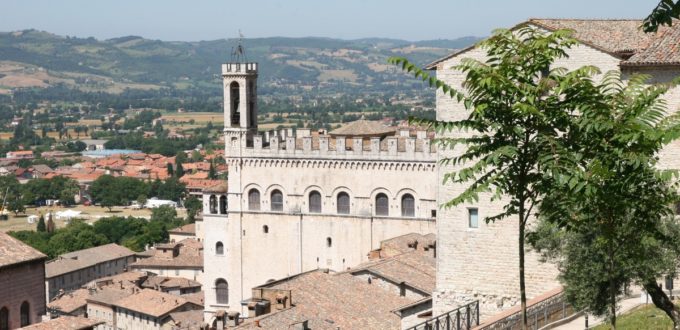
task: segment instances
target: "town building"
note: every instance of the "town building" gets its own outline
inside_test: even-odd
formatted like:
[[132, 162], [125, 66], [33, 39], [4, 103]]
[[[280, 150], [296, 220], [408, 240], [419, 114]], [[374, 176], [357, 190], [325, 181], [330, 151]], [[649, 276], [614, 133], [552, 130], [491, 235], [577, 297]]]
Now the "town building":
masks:
[[45, 286], [48, 302], [50, 301], [61, 292], [66, 292], [76, 290], [80, 288], [87, 283], [97, 279], [122, 273], [128, 270], [130, 264], [135, 261], [135, 252], [114, 243], [104, 245], [87, 249], [72, 252], [61, 255], [55, 259], [47, 262], [45, 265]]
[[103, 322], [95, 320], [82, 317], [67, 316], [63, 316], [58, 318], [46, 321], [41, 323], [37, 323], [20, 328], [26, 330], [90, 330], [99, 329], [96, 327]]
[[148, 253], [147, 257], [141, 258], [130, 265], [130, 269], [154, 274], [164, 276], [188, 279], [202, 283], [204, 270], [203, 243], [195, 239], [191, 238], [175, 242], [158, 244], [146, 252]]
[[307, 129], [272, 131], [259, 135], [257, 129], [257, 63], [241, 63], [237, 60], [223, 65], [225, 158], [230, 172], [227, 187], [204, 195], [205, 265], [205, 320], [209, 323], [217, 311], [244, 312], [240, 302], [259, 284], [320, 268], [341, 271], [367, 261], [367, 251], [378, 248], [382, 240], [413, 232], [423, 234], [434, 233], [436, 210], [436, 150], [425, 130], [397, 130], [372, 121], [360, 120], [329, 134], [320, 134]]
[[[436, 288], [433, 297], [435, 315], [444, 313], [473, 300], [479, 300], [482, 316], [487, 317], [497, 312], [511, 308], [519, 303], [518, 246], [517, 219], [512, 217], [493, 223], [486, 223], [483, 219], [501, 212], [504, 201], [491, 201], [490, 194], [483, 194], [477, 203], [468, 203], [440, 210], [437, 216], [437, 273]], [[620, 71], [624, 80], [634, 74], [647, 74], [651, 76], [650, 83], [666, 83], [680, 75], [680, 49], [675, 46], [680, 38], [680, 25], [676, 24], [671, 28], [662, 26], [658, 33], [644, 34], [640, 28], [642, 22], [638, 20], [538, 19], [532, 19], [517, 25], [514, 29], [527, 26], [548, 32], [560, 29], [570, 29], [574, 31], [573, 37], [580, 43], [567, 50], [568, 58], [559, 59], [552, 67], [562, 67], [571, 70], [587, 65], [594, 65], [603, 72]], [[558, 271], [554, 265], [541, 262], [536, 253], [527, 250], [526, 261], [527, 297], [531, 299], [560, 285], [557, 279]], [[453, 68], [466, 58], [486, 61], [486, 52], [475, 45], [428, 64], [425, 69], [436, 70], [437, 78], [461, 90], [465, 74]], [[469, 113], [464, 106], [438, 90], [436, 98], [437, 118], [446, 121], [454, 121], [466, 118]], [[437, 188], [438, 204], [444, 203], [463, 192], [465, 186], [454, 183], [442, 183], [446, 174], [459, 169], [466, 164], [449, 164], [439, 166], [436, 182], [440, 183]], [[680, 142], [676, 141], [664, 149], [660, 156], [660, 168], [680, 169]], [[680, 105], [680, 88], [674, 87], [664, 97], [670, 112], [676, 112]], [[463, 149], [457, 148], [453, 150], [439, 150], [437, 160], [460, 154]], [[452, 132], [452, 136], [469, 136], [470, 132]]]
[[136, 290], [133, 294], [132, 294], [113, 303], [116, 311], [115, 317], [117, 330], [156, 330], [172, 328], [167, 324], [177, 324], [179, 319], [186, 320], [187, 318], [182, 315], [175, 314], [175, 319], [170, 315], [174, 313], [193, 311], [199, 316], [203, 307], [181, 297], [149, 289]]
[[46, 315], [45, 300], [45, 255], [20, 241], [3, 232], [0, 232], [0, 284], [0, 329], [14, 329], [36, 323], [41, 321], [42, 315]]
[[7, 152], [6, 157], [8, 159], [31, 159], [34, 157], [33, 152], [32, 150], [20, 150], [18, 151], [11, 151]]
[[169, 242], [177, 242], [181, 241], [185, 239], [192, 238], [198, 240], [200, 243], [202, 235], [200, 231], [202, 223], [202, 221], [197, 221], [197, 222], [189, 224], [184, 225], [180, 227], [168, 230], [169, 238]]

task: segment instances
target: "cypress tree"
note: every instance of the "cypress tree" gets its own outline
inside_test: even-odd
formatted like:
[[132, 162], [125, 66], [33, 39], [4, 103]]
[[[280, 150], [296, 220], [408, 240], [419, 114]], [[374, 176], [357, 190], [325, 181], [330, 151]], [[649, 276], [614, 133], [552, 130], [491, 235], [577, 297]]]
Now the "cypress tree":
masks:
[[44, 216], [41, 214], [36, 228], [38, 232], [45, 232], [46, 230], [46, 225]]

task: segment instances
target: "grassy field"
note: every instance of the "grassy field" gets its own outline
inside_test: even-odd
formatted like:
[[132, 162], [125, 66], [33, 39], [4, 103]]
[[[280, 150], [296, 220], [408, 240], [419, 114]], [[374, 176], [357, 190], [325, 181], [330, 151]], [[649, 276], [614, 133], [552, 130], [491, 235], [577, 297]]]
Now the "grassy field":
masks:
[[[114, 207], [110, 213], [107, 208], [96, 206], [84, 206], [80, 205], [68, 209], [82, 212], [82, 219], [89, 223], [92, 223], [103, 217], [118, 216], [131, 216], [149, 218], [151, 214], [151, 210], [147, 209], [134, 209], [119, 207]], [[5, 232], [9, 231], [32, 230], [36, 228], [37, 223], [31, 224], [27, 222], [28, 215], [44, 215], [50, 212], [56, 212], [65, 210], [68, 208], [56, 207], [40, 207], [38, 208], [28, 208], [25, 214], [20, 214], [16, 216], [11, 212], [8, 221], [0, 221], [0, 231]], [[67, 224], [62, 220], [58, 220], [54, 219], [58, 229]], [[178, 216], [183, 217], [187, 215], [184, 209], [177, 209]]]
[[[636, 308], [617, 319], [617, 330], [636, 330], [640, 329], [659, 330], [668, 330], [672, 329], [672, 321], [664, 312], [657, 308], [653, 304], [649, 304]], [[593, 328], [596, 330], [607, 330], [612, 329], [610, 325], [603, 324]]]

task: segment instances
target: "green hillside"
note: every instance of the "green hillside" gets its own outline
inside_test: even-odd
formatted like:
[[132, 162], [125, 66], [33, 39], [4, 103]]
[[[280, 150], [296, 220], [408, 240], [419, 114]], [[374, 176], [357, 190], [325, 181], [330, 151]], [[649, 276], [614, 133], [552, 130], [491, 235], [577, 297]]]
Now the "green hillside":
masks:
[[[237, 44], [236, 39], [190, 42], [170, 42], [130, 36], [106, 40], [60, 36], [35, 30], [0, 33], [0, 92], [22, 87], [48, 87], [62, 84], [85, 91], [99, 91], [119, 93], [127, 88], [140, 90], [165, 88], [187, 92], [195, 89], [208, 94], [219, 94], [219, 76], [220, 64], [229, 61], [231, 49]], [[321, 94], [364, 92], [394, 92], [411, 91], [420, 86], [398, 70], [386, 64], [386, 59], [391, 56], [406, 56], [421, 65], [454, 51], [473, 44], [478, 38], [469, 37], [453, 40], [438, 40], [411, 42], [402, 40], [374, 38], [347, 40], [324, 38], [292, 38], [274, 37], [244, 40], [248, 60], [260, 63], [260, 89], [263, 94], [289, 93], [296, 91], [315, 92]]]

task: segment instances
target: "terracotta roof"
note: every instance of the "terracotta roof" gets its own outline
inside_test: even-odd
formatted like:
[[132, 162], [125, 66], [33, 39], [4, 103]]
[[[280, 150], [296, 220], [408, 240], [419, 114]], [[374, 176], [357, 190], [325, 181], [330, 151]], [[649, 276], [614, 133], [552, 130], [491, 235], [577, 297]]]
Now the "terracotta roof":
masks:
[[100, 263], [134, 255], [133, 251], [114, 243], [104, 245], [87, 249], [72, 252], [61, 255], [56, 259], [48, 262], [45, 264], [46, 278], [50, 278], [75, 271], [81, 269], [93, 266]]
[[168, 233], [175, 234], [195, 234], [196, 232], [194, 223], [192, 223], [186, 225], [168, 230]]
[[144, 288], [156, 289], [156, 287], [165, 288], [192, 288], [201, 287], [201, 283], [188, 279], [180, 277], [153, 276], [150, 276], [140, 285]]
[[113, 305], [133, 311], [138, 312], [158, 318], [181, 308], [187, 304], [190, 304], [198, 309], [200, 306], [194, 304], [179, 296], [148, 289], [142, 289], [135, 293], [119, 300]]
[[361, 120], [354, 121], [346, 124], [339, 128], [334, 130], [329, 133], [330, 135], [341, 136], [375, 136], [392, 135], [397, 130], [393, 127], [385, 126], [384, 124], [378, 121], [373, 121], [365, 120], [361, 119]]
[[169, 315], [177, 329], [188, 330], [200, 330], [203, 323], [203, 310], [188, 310], [190, 311], [173, 312]]
[[[621, 59], [621, 66], [670, 65], [680, 65], [680, 47], [677, 41], [680, 37], [680, 24], [675, 24], [671, 27], [661, 27], [657, 33], [644, 33], [641, 29], [642, 21], [637, 19], [544, 19], [534, 18], [516, 25], [513, 29], [525, 26], [529, 24], [552, 31], [560, 29], [569, 29], [574, 31], [573, 37], [582, 43]], [[437, 65], [477, 46], [472, 46], [439, 59], [425, 66], [426, 70], [437, 69]]]
[[[256, 318], [262, 328], [271, 329], [289, 329], [290, 325], [307, 320], [311, 329], [400, 329], [400, 318], [391, 311], [401, 306], [416, 301], [416, 299], [403, 297], [366, 282], [347, 273], [331, 274], [321, 270], [317, 270], [292, 277], [287, 280], [278, 281], [261, 287], [284, 290], [291, 290], [292, 303], [293, 307]], [[254, 322], [249, 322], [236, 329], [256, 329]]]
[[210, 192], [219, 193], [226, 193], [228, 190], [227, 181], [223, 181], [215, 185], [213, 185], [203, 189], [203, 192], [212, 193]]
[[0, 268], [24, 262], [45, 259], [46, 255], [15, 238], [3, 232], [0, 232]]
[[44, 322], [33, 324], [19, 329], [42, 330], [76, 330], [89, 329], [106, 322], [81, 317], [67, 316], [59, 316], [61, 317]]
[[377, 276], [398, 284], [403, 282], [427, 295], [434, 291], [435, 287], [436, 260], [432, 254], [419, 253], [418, 251], [412, 251], [400, 255], [384, 259], [374, 262], [369, 262], [351, 270], [350, 273], [355, 274], [363, 272], [368, 272]]
[[182, 295], [182, 297], [191, 302], [195, 304], [203, 306], [204, 304], [204, 291], [200, 291], [198, 292]]
[[50, 309], [55, 309], [68, 314], [72, 313], [78, 309], [86, 306], [86, 300], [89, 295], [88, 289], [79, 289], [69, 292], [63, 294], [63, 295], [55, 297], [47, 306]]
[[[150, 267], [173, 268], [192, 268], [203, 269], [203, 256], [202, 251], [203, 247], [203, 243], [191, 238], [187, 238], [179, 242], [172, 243], [168, 243], [157, 245], [153, 255], [150, 257], [138, 260], [129, 266], [132, 268], [145, 268]], [[162, 249], [171, 249], [178, 245], [180, 246], [178, 255], [172, 258], [168, 257], [163, 253]]]

